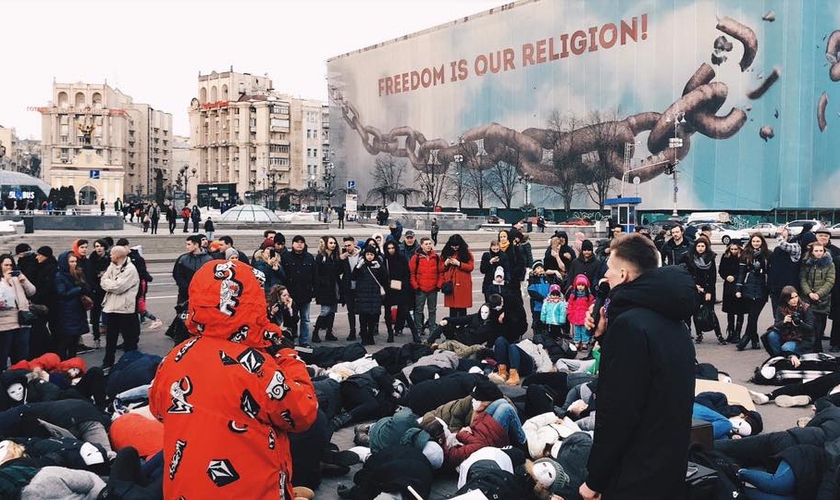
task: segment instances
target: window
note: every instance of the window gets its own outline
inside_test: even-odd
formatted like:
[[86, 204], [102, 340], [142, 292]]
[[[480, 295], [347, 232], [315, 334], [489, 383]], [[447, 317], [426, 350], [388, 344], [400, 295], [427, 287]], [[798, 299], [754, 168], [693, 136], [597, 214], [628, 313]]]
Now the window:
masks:
[[63, 135], [61, 136], [60, 137], [60, 143], [63, 144], [68, 144], [68, 137], [67, 135]]
[[257, 122], [256, 118], [252, 118], [250, 119], [249, 120], [249, 126], [253, 128], [254, 127], [256, 127], [257, 123]]

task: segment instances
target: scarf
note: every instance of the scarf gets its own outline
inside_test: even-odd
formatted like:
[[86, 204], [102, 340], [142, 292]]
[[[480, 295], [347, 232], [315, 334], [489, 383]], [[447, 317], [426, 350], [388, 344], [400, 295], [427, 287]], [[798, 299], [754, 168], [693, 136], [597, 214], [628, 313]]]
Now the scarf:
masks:
[[712, 264], [712, 261], [705, 261], [702, 254], [697, 254], [694, 259], [694, 263], [697, 268], [701, 270], [709, 270]]

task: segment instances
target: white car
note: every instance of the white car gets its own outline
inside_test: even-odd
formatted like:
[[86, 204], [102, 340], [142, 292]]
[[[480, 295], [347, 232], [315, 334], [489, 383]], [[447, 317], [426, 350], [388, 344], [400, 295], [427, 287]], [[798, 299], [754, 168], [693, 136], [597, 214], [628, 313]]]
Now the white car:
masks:
[[830, 226], [829, 228], [832, 237], [840, 237], [840, 223]]
[[746, 229], [750, 234], [759, 233], [768, 238], [774, 238], [777, 236], [779, 228], [774, 224], [764, 222], [766, 223], [759, 223], [754, 226]]
[[738, 229], [734, 226], [730, 224], [713, 223], [708, 224], [712, 230], [712, 243], [721, 243], [728, 246], [730, 242], [735, 241], [745, 242], [749, 239], [751, 232], [747, 230]]
[[801, 220], [796, 220], [789, 222], [784, 226], [788, 229], [790, 236], [794, 236], [800, 234], [805, 223], [813, 223], [812, 231], [824, 227], [824, 226], [820, 221], [816, 220], [810, 220], [805, 219]]

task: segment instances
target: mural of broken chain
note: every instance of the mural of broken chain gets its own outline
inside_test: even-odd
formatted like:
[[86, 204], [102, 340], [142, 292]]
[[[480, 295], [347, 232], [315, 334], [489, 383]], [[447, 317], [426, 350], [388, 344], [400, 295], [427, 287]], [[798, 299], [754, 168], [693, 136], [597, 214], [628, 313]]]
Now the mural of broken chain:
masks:
[[[836, 30], [827, 36], [826, 47], [826, 56], [829, 66], [829, 77], [834, 82], [840, 81], [840, 30]], [[826, 114], [826, 109], [829, 101], [827, 92], [823, 92], [818, 100], [817, 113], [817, 123], [821, 132], [824, 132], [827, 127]]]
[[[654, 159], [633, 172], [642, 182], [649, 181], [665, 171], [667, 166], [685, 158], [691, 148], [691, 136], [695, 133], [717, 140], [727, 139], [737, 134], [746, 123], [749, 106], [744, 109], [732, 108], [725, 116], [717, 114], [728, 97], [729, 89], [725, 83], [714, 81], [716, 72], [709, 64], [703, 63], [686, 83], [681, 96], [662, 112], [651, 111], [634, 114], [618, 121], [608, 121], [561, 133], [548, 129], [528, 128], [520, 132], [498, 123], [491, 123], [468, 129], [459, 137], [461, 143], [454, 145], [442, 138], [429, 139], [422, 133], [409, 126], [403, 126], [384, 132], [365, 122], [357, 109], [335, 86], [330, 86], [330, 99], [338, 106], [345, 121], [358, 135], [366, 151], [373, 156], [382, 153], [408, 159], [416, 170], [444, 173], [464, 147], [475, 153], [464, 159], [464, 168], [488, 169], [498, 162], [514, 165], [520, 174], [529, 176], [535, 184], [556, 185], [559, 181], [555, 163], [596, 154], [609, 165], [615, 178], [621, 179], [625, 171], [625, 145], [634, 146], [638, 134], [649, 131], [646, 147]], [[715, 28], [743, 45], [743, 55], [738, 63], [742, 71], [748, 71], [758, 52], [758, 38], [751, 28], [727, 16], [719, 21]], [[722, 35], [715, 42], [711, 62], [717, 66], [727, 61], [726, 52], [732, 51], [734, 44]], [[748, 99], [758, 99], [780, 79], [781, 71], [775, 67], [758, 87], [747, 94]], [[772, 126], [764, 125], [758, 133], [765, 141], [775, 135]], [[683, 139], [682, 148], [668, 148], [669, 139], [676, 136]], [[775, 14], [769, 12], [763, 19], [768, 22], [775, 21]], [[676, 117], [684, 117], [684, 121], [674, 125]], [[593, 168], [585, 161], [576, 163], [588, 168]]]

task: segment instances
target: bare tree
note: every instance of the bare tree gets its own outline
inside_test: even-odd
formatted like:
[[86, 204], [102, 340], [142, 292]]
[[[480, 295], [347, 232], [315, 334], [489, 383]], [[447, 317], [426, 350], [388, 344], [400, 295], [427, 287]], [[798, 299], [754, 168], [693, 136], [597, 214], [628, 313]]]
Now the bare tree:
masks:
[[372, 175], [374, 182], [373, 186], [368, 193], [368, 199], [372, 194], [382, 198], [383, 206], [390, 201], [395, 201], [399, 195], [401, 190], [406, 188], [403, 182], [407, 166], [406, 161], [398, 161], [390, 155], [385, 155], [376, 158], [374, 168]]
[[461, 161], [454, 161], [454, 168], [448, 171], [448, 179], [451, 183], [451, 197], [457, 201], [459, 213], [462, 209], [463, 201], [467, 194], [466, 186], [467, 182], [467, 175], [466, 168], [464, 165], [465, 160], [462, 157]]
[[[588, 168], [582, 161], [580, 155], [554, 155], [553, 164], [557, 180], [556, 184], [548, 186], [550, 190], [559, 195], [563, 201], [565, 211], [570, 211], [574, 196], [582, 190], [581, 182], [584, 169]], [[551, 143], [557, 146], [564, 140], [570, 137], [569, 133], [577, 129], [583, 125], [583, 121], [572, 114], [562, 117], [558, 111], [554, 111], [548, 121], [548, 130]]]
[[421, 194], [423, 191], [409, 187], [405, 187], [407, 188], [400, 189], [397, 193], [398, 196], [402, 196], [404, 201], [402, 206], [407, 207], [408, 205], [408, 198], [417, 194]]
[[488, 183], [489, 193], [494, 198], [498, 199], [501, 204], [507, 209], [511, 209], [512, 202], [519, 179], [518, 173], [515, 162], [497, 161], [487, 172], [486, 176]]
[[488, 177], [485, 164], [488, 160], [486, 153], [480, 151], [478, 146], [473, 141], [462, 141], [457, 152], [463, 156], [460, 179], [462, 184], [460, 186], [463, 197], [475, 199], [478, 209], [483, 209], [487, 201], [489, 186]]
[[583, 169], [579, 180], [584, 186], [585, 191], [591, 200], [598, 205], [601, 211], [604, 207], [604, 202], [613, 186], [615, 171], [613, 167], [616, 158], [622, 158], [623, 152], [613, 146], [618, 141], [619, 135], [618, 125], [615, 114], [606, 116], [597, 111], [590, 113], [585, 130], [589, 141], [598, 144], [598, 150], [583, 155], [582, 162], [588, 167]]
[[447, 170], [446, 165], [441, 163], [437, 157], [437, 153], [433, 151], [430, 155], [429, 160], [418, 172], [415, 179], [421, 190], [424, 196], [424, 205], [428, 208], [434, 207], [439, 205], [441, 200], [447, 192]]

